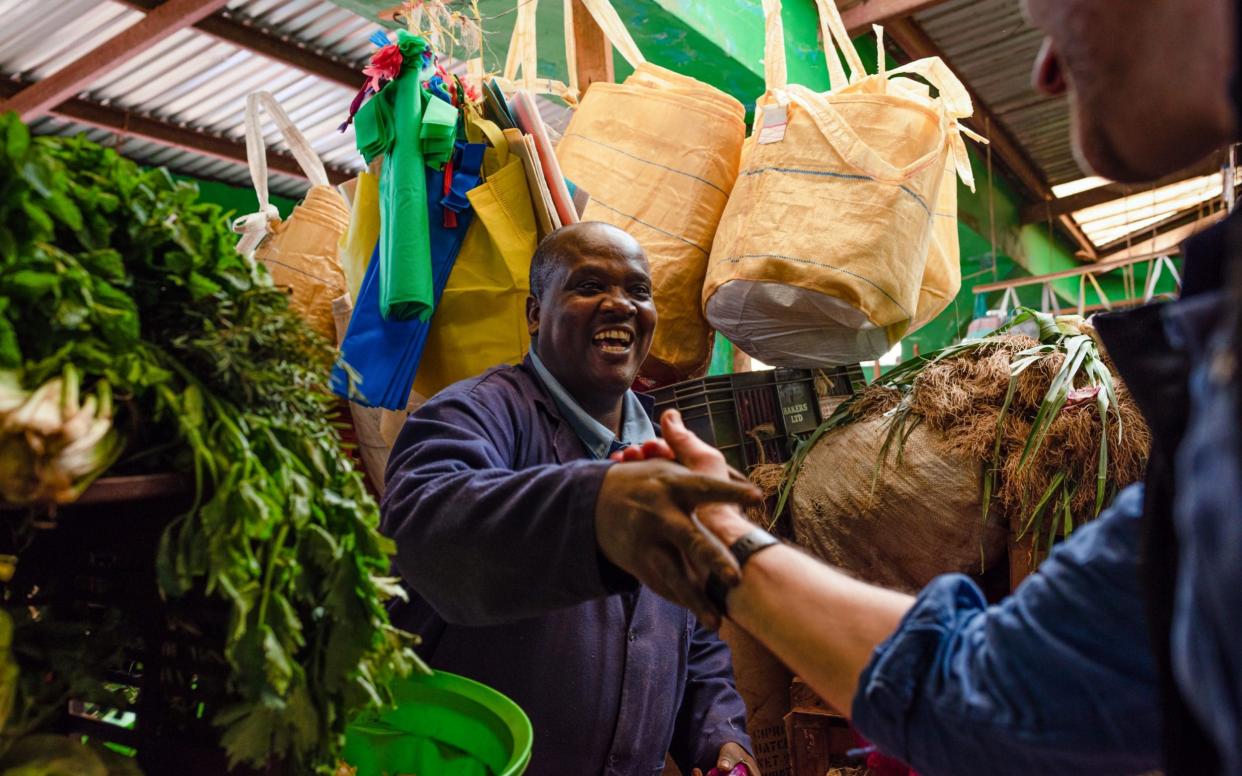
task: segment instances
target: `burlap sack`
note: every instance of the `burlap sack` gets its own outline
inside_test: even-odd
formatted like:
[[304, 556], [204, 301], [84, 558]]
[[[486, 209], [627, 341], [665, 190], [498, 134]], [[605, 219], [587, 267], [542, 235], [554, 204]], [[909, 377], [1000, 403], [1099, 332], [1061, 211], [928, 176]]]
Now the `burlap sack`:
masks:
[[764, 776], [790, 776], [790, 763], [784, 718], [791, 710], [790, 688], [793, 676], [783, 663], [755, 638], [726, 620], [720, 629], [720, 636], [730, 648], [737, 690], [745, 703], [747, 714], [747, 731], [754, 745], [753, 754]]
[[935, 432], [920, 424], [907, 438], [900, 464], [896, 460], [896, 443], [877, 478], [876, 468], [888, 428], [888, 419], [883, 416], [846, 425], [825, 435], [808, 454], [791, 493], [792, 520], [797, 543], [815, 555], [865, 581], [898, 590], [916, 591], [940, 574], [950, 572], [976, 573], [1004, 557], [1007, 546], [1007, 528], [994, 513], [986, 526], [982, 523], [981, 462], [942, 454], [935, 440]]
[[346, 280], [339, 261], [339, 243], [349, 225], [350, 212], [340, 194], [330, 186], [314, 186], [286, 221], [276, 220], [268, 225], [269, 234], [255, 251], [254, 257], [266, 265], [275, 284], [291, 290], [290, 306], [318, 333], [331, 341], [335, 341], [332, 301], [347, 291]]

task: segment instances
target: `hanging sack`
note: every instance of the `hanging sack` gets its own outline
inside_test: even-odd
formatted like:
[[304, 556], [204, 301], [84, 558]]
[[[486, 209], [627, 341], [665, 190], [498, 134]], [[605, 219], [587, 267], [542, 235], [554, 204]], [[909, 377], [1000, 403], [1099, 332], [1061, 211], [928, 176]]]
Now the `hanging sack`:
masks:
[[428, 397], [458, 381], [472, 377], [495, 365], [518, 363], [530, 347], [524, 308], [529, 292], [529, 267], [537, 240], [537, 227], [524, 165], [518, 156], [511, 152], [505, 134], [494, 124], [468, 109], [465, 113], [467, 137], [472, 140], [485, 138], [491, 144], [484, 161], [485, 182], [467, 193], [475, 217], [436, 308], [414, 384], [415, 392]]
[[[640, 373], [647, 388], [702, 376], [710, 359], [712, 332], [701, 311], [701, 294], [714, 234], [734, 183], [745, 133], [744, 109], [739, 101], [712, 86], [646, 62], [608, 0], [585, 0], [584, 4], [612, 44], [636, 70], [623, 84], [593, 82], [579, 105], [556, 151], [564, 176], [591, 195], [581, 220], [607, 222], [626, 230], [643, 246], [650, 263], [658, 321], [649, 356]], [[572, 36], [567, 36], [567, 52], [573, 88], [574, 60]], [[526, 61], [534, 59], [534, 35], [524, 39]], [[567, 11], [566, 28], [573, 23]]]
[[[746, 353], [775, 366], [831, 366], [876, 358], [891, 349], [917, 318], [929, 248], [932, 215], [938, 204], [955, 125], [941, 100], [914, 98], [904, 89], [889, 89], [889, 73], [867, 76], [832, 0], [817, 0], [832, 88], [825, 94], [787, 82], [779, 0], [763, 0], [766, 25], [765, 94], [758, 100], [754, 131], [746, 143], [738, 179], [716, 235], [703, 296], [707, 319]], [[852, 72], [848, 80], [831, 41], [835, 40]], [[939, 283], [952, 286], [951, 276]]]
[[[399, 410], [406, 406], [415, 374], [418, 369], [432, 322], [417, 319], [389, 320], [382, 315], [381, 290], [381, 238], [369, 263], [341, 349], [341, 356], [332, 373], [331, 386], [334, 393], [364, 406]], [[452, 167], [449, 194], [430, 197], [428, 215], [430, 266], [434, 297], [443, 291], [473, 220], [473, 212], [467, 199], [467, 192], [479, 185], [484, 152], [482, 144], [459, 143]], [[426, 191], [439, 192], [444, 190], [445, 172], [424, 168]], [[446, 225], [445, 210], [454, 212], [453, 226]]]
[[[248, 163], [259, 206], [259, 211], [235, 220], [233, 229], [243, 235], [236, 248], [239, 253], [256, 258], [266, 265], [276, 285], [290, 288], [290, 306], [301, 315], [313, 330], [330, 341], [335, 341], [332, 301], [346, 291], [345, 277], [339, 262], [339, 243], [349, 224], [350, 211], [341, 195], [329, 183], [324, 165], [308, 142], [270, 93], [260, 91], [247, 96], [245, 119]], [[293, 211], [288, 220], [282, 221], [276, 208], [269, 202], [266, 151], [260, 112], [265, 111], [273, 119], [290, 150], [311, 183], [307, 196]]]
[[[961, 125], [960, 121], [973, 115], [973, 107], [969, 92], [940, 58], [924, 58], [890, 71], [889, 88], [932, 105], [938, 101], [950, 119], [948, 138], [950, 153], [945, 165], [939, 195], [934, 210], [927, 258], [916, 311], [907, 335], [917, 330], [939, 315], [956, 297], [961, 288], [961, 271], [957, 208], [957, 183], [959, 179], [973, 192], [976, 186], [964, 136], [983, 144], [989, 141]], [[905, 76], [917, 75], [936, 89], [938, 95], [933, 99], [926, 84]], [[882, 52], [878, 72], [885, 72]]]

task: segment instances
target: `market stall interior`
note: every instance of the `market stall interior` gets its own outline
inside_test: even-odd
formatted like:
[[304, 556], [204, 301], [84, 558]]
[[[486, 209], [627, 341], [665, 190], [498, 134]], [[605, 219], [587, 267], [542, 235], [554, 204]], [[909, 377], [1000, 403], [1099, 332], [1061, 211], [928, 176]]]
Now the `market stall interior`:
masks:
[[[501, 691], [425, 665], [417, 638], [390, 623], [388, 603], [408, 595], [390, 562], [397, 546], [379, 528], [388, 459], [409, 414], [458, 381], [528, 357], [531, 258], [542, 238], [578, 222], [606, 222], [630, 234], [645, 253], [658, 325], [633, 385], [715, 447], [767, 497], [750, 518], [858, 578], [911, 592], [946, 571], [974, 575], [996, 599], [1011, 591], [1065, 538], [1144, 472], [1150, 433], [1087, 317], [1179, 294], [1182, 240], [1221, 220], [1235, 205], [1239, 181], [1231, 149], [1144, 187], [1082, 176], [1071, 151], [1067, 100], [1032, 93], [1029, 70], [1041, 38], [1011, 0], [176, 0], [9, 0], [0, 7], [0, 521], [0, 773], [539, 774], [540, 729]], [[897, 772], [756, 639], [724, 624], [755, 763], [765, 776]], [[668, 758], [666, 774], [698, 767]]]

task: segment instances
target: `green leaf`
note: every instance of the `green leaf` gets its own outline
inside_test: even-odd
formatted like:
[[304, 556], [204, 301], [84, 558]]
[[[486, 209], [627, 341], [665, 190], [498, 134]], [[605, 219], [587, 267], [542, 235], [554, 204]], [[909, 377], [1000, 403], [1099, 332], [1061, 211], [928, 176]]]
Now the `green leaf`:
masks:
[[77, 231], [81, 229], [83, 225], [82, 214], [76, 205], [62, 192], [57, 191], [44, 203], [48, 212], [58, 220], [72, 230]]
[[199, 301], [205, 297], [214, 295], [222, 291], [222, 287], [204, 275], [196, 271], [191, 271], [188, 280], [188, 285], [193, 301]]
[[5, 153], [11, 160], [16, 161], [24, 157], [30, 145], [31, 135], [25, 124], [19, 120], [11, 120], [6, 122], [5, 141]]
[[36, 204], [32, 203], [28, 197], [22, 197], [21, 204], [23, 211], [30, 220], [33, 228], [32, 233], [37, 240], [49, 240], [54, 230], [54, 224], [47, 212]]
[[58, 290], [61, 282], [61, 276], [55, 273], [29, 269], [19, 270], [4, 278], [3, 285], [7, 291], [15, 297], [28, 300], [37, 300]]

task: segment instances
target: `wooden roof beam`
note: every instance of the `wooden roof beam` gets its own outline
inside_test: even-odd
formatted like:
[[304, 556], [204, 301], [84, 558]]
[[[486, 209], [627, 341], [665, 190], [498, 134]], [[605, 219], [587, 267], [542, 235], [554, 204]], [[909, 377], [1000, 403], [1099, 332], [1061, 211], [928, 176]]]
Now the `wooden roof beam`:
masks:
[[155, 41], [200, 21], [226, 5], [229, 0], [167, 0], [137, 22], [46, 78], [32, 83], [0, 105], [0, 111], [14, 110], [27, 122], [44, 114], [63, 101], [76, 96], [103, 75], [143, 52]]
[[869, 32], [873, 24], [885, 25], [941, 3], [945, 0], [864, 0], [861, 3], [841, 12], [842, 18], [849, 33], [854, 36]]
[[[247, 152], [245, 144], [223, 136], [196, 130], [142, 114], [133, 113], [82, 98], [72, 98], [61, 103], [50, 111], [52, 115], [68, 120], [205, 156], [243, 165], [247, 164]], [[268, 149], [268, 166], [271, 171], [302, 179], [306, 177], [295, 159], [289, 154]], [[24, 84], [12, 81], [0, 81], [0, 97], [9, 97], [21, 93]], [[353, 175], [353, 171], [327, 166], [328, 177], [333, 184], [341, 183]]]
[[[360, 69], [353, 64], [321, 51], [317, 51], [297, 39], [268, 31], [234, 15], [229, 9], [225, 8], [194, 24], [194, 28], [218, 39], [299, 69], [311, 75], [354, 89], [359, 88], [364, 80]], [[160, 6], [160, 0], [117, 0], [136, 10], [151, 11]]]
[[[1028, 198], [1041, 204], [1054, 199], [1050, 186], [1016, 140], [995, 117], [970, 84], [964, 83], [974, 106], [974, 115], [962, 122], [976, 132], [989, 138], [993, 153], [1028, 193]], [[886, 28], [886, 35], [912, 58], [939, 57], [952, 69], [952, 64], [926, 32], [908, 17], [889, 22]], [[1095, 247], [1082, 231], [1068, 217], [1056, 221], [1057, 228], [1079, 247], [1081, 257], [1093, 259], [1098, 255]]]

